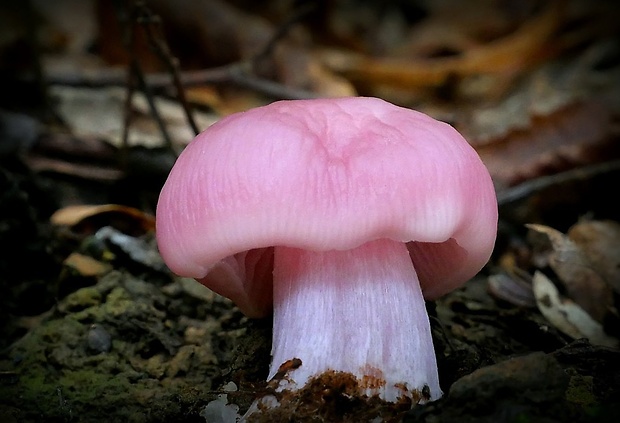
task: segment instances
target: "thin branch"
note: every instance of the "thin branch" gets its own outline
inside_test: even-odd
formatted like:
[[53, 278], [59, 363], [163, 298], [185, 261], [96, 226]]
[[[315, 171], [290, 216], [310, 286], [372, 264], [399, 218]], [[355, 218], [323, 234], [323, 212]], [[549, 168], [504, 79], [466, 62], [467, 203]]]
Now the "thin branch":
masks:
[[257, 54], [251, 59], [254, 64], [271, 56], [278, 42], [282, 40], [290, 31], [292, 27], [299, 23], [312, 12], [317, 8], [314, 3], [308, 3], [298, 8], [290, 17], [280, 24], [270, 39], [259, 53]]
[[129, 129], [131, 124], [132, 100], [135, 90], [135, 81], [133, 69], [133, 65], [126, 71], [126, 92], [123, 110], [123, 127], [121, 148], [119, 150], [121, 168], [126, 168], [127, 160], [127, 151], [129, 144]]
[[588, 179], [598, 175], [620, 171], [620, 160], [616, 160], [569, 170], [567, 171], [526, 181], [518, 185], [502, 190], [497, 193], [497, 198], [499, 206], [504, 206], [523, 199], [552, 186], [559, 185], [569, 182], [579, 181]]
[[[142, 1], [137, 1], [132, 3], [130, 11], [127, 15], [128, 19], [126, 20], [124, 42], [130, 57], [130, 64], [127, 70], [126, 82], [127, 92], [124, 109], [123, 146], [121, 156], [121, 164], [126, 165], [126, 151], [128, 147], [129, 128], [131, 124], [131, 105], [136, 83], [146, 98], [150, 111], [158, 126], [167, 146], [173, 151], [173, 143], [165, 124], [156, 106], [152, 87], [147, 84], [145, 76], [137, 59], [136, 51], [135, 34], [136, 29], [135, 23], [139, 21], [143, 10], [141, 9]], [[122, 16], [118, 19], [122, 20]]]
[[169, 134], [165, 124], [156, 106], [155, 101], [155, 96], [151, 87], [148, 86], [141, 68], [138, 66], [132, 66], [134, 69], [134, 74], [136, 75], [139, 86], [145, 95], [152, 115], [156, 121], [159, 128], [164, 138], [166, 145], [172, 149], [173, 149], [173, 144], [172, 139]]
[[[129, 144], [129, 130], [131, 123], [132, 101], [135, 90], [135, 80], [134, 63], [137, 67], [134, 56], [135, 48], [135, 30], [132, 24], [127, 22], [131, 22], [131, 18], [128, 18], [126, 24], [124, 28], [123, 39], [126, 48], [130, 56], [130, 65], [126, 71], [126, 93], [123, 111], [123, 130], [121, 147], [119, 150], [119, 158], [121, 169], [127, 169], [127, 152]], [[119, 8], [119, 21], [123, 21], [120, 15], [122, 9]]]
[[[183, 87], [187, 87], [208, 84], [218, 84], [227, 83], [250, 89], [272, 97], [284, 99], [303, 99], [316, 98], [317, 94], [307, 90], [292, 88], [278, 82], [257, 76], [253, 71], [257, 63], [272, 54], [277, 42], [281, 40], [295, 24], [299, 22], [313, 10], [314, 6], [308, 5], [299, 9], [278, 28], [262, 50], [252, 58], [209, 69], [193, 71], [180, 72], [178, 62], [169, 54], [169, 50], [162, 37], [148, 33], [148, 26], [145, 26], [152, 43], [170, 69], [173, 77], [171, 82], [169, 73], [158, 73], [144, 74], [146, 84], [153, 89], [166, 89], [174, 85], [182, 105], [185, 100]], [[126, 86], [127, 80], [124, 70], [115, 68], [109, 68], [99, 72], [48, 74], [49, 84], [55, 85], [96, 87], [115, 86]], [[26, 79], [33, 79], [30, 74]]]
[[[317, 94], [311, 91], [292, 88], [280, 83], [250, 74], [247, 70], [248, 62], [236, 62], [229, 65], [201, 70], [181, 72], [179, 75], [181, 83], [184, 87], [199, 86], [199, 85], [227, 83], [250, 89], [269, 96], [285, 99], [303, 99], [316, 98]], [[98, 88], [111, 86], [126, 87], [126, 71], [118, 68], [110, 68], [101, 72], [85, 74], [77, 73], [48, 74], [48, 80], [51, 85], [73, 86]], [[164, 89], [172, 86], [168, 73], [151, 73], [144, 75], [147, 85], [153, 89]]]
[[177, 97], [184, 111], [187, 120], [196, 136], [200, 131], [194, 119], [188, 103], [180, 76], [180, 68], [178, 59], [173, 56], [163, 35], [162, 36], [161, 20], [150, 11], [143, 2], [138, 2], [142, 16], [147, 18], [138, 20], [145, 29], [149, 44], [162, 61], [168, 68], [173, 80], [176, 91]]

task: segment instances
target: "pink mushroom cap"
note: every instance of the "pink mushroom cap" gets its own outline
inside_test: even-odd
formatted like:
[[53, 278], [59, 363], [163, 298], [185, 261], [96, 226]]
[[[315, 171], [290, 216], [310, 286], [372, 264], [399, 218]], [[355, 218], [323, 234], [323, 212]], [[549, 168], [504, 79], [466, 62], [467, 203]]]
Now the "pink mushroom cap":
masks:
[[473, 148], [453, 127], [421, 113], [370, 97], [281, 101], [223, 118], [198, 135], [180, 155], [161, 192], [156, 214], [158, 245], [163, 258], [173, 273], [200, 280], [212, 290], [230, 298], [249, 316], [258, 317], [270, 312], [272, 304], [270, 281], [272, 260], [268, 247], [282, 246], [314, 251], [348, 250], [373, 240], [388, 239], [406, 243], [426, 299], [434, 299], [458, 287], [476, 274], [488, 260], [494, 247], [497, 225], [497, 206], [495, 192], [488, 171]]

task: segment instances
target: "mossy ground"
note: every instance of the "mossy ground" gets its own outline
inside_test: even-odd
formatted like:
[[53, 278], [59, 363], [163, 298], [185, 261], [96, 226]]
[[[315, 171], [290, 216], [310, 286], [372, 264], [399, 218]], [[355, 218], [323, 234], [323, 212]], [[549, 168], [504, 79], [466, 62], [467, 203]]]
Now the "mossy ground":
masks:
[[[52, 315], [5, 351], [1, 360], [2, 382], [0, 390], [0, 415], [10, 415], [19, 409], [19, 421], [106, 421], [111, 417], [132, 422], [170, 421], [185, 415], [185, 421], [198, 420], [198, 409], [216, 396], [214, 392], [225, 368], [230, 366], [234, 340], [242, 330], [232, 324], [224, 329], [222, 321], [226, 313], [236, 313], [227, 301], [213, 295], [211, 304], [196, 302], [169, 284], [167, 297], [162, 291], [162, 286], [142, 281], [127, 273], [113, 271], [101, 278], [98, 284], [75, 291], [59, 303]], [[182, 317], [173, 313], [177, 306], [185, 313]], [[179, 304], [194, 302], [194, 307]], [[107, 335], [110, 339], [109, 346], [105, 341]], [[100, 343], [97, 338], [104, 336]]]

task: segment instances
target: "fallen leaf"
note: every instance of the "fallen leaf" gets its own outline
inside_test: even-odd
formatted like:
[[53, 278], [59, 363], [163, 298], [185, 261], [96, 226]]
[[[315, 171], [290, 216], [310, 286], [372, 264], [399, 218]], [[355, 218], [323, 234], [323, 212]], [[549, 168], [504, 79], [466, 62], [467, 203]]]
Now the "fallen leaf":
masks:
[[111, 269], [110, 265], [95, 259], [89, 256], [73, 252], [63, 262], [64, 265], [72, 269], [82, 276], [87, 277], [93, 277], [102, 275]]
[[602, 322], [613, 306], [613, 299], [611, 286], [606, 283], [580, 247], [564, 234], [548, 226], [536, 224], [525, 225], [532, 230], [545, 236], [551, 244], [551, 250], [541, 252], [548, 256], [548, 264], [562, 282], [570, 298], [598, 322]]
[[[472, 142], [497, 185], [504, 186], [511, 186], [542, 175], [555, 173], [582, 165], [599, 162], [604, 158], [608, 158], [606, 152], [613, 143], [611, 135], [611, 111], [602, 104], [595, 101], [569, 103], [546, 115], [531, 115], [527, 127], [515, 127], [506, 134], [483, 141]], [[502, 120], [501, 115], [494, 115], [498, 122]], [[507, 115], [511, 114], [509, 110], [504, 110]]]
[[198, 1], [190, 0], [180, 0], [172, 2], [165, 0], [150, 0], [147, 5], [166, 23], [167, 36], [171, 49], [185, 67], [193, 65], [199, 67], [216, 66], [252, 57], [263, 50], [273, 35], [275, 30], [271, 23], [257, 14], [248, 13], [230, 2], [221, 0]]
[[[117, 147], [121, 147], [123, 138], [124, 106], [126, 94], [126, 89], [119, 87], [114, 87], [95, 89], [90, 88], [61, 86], [50, 86], [50, 94], [57, 101], [56, 109], [68, 126], [73, 134], [79, 138], [101, 138]], [[150, 110], [146, 97], [141, 93], [135, 93], [132, 98], [132, 117], [129, 129], [128, 142], [129, 146], [139, 145], [151, 148], [164, 146], [165, 142], [160, 129]], [[184, 146], [192, 140], [195, 135], [188, 124], [184, 110], [178, 102], [156, 97], [155, 106], [168, 131], [173, 143]], [[199, 129], [205, 129], [218, 119], [216, 115], [197, 111], [193, 111], [193, 115]]]
[[527, 281], [522, 277], [515, 274], [500, 273], [489, 276], [487, 282], [488, 289], [492, 296], [499, 299], [520, 307], [535, 307], [536, 304], [531, 285], [531, 281]]
[[249, 110], [251, 108], [265, 105], [265, 99], [258, 93], [249, 92], [231, 88], [224, 89], [210, 85], [199, 85], [186, 88], [187, 99], [192, 103], [203, 107], [207, 107], [215, 112], [218, 117], [223, 117], [235, 113]]
[[326, 50], [323, 59], [329, 68], [344, 75], [354, 81], [362, 81], [366, 84], [387, 84], [404, 88], [424, 86], [438, 86], [443, 84], [450, 78], [484, 74], [513, 73], [523, 69], [540, 60], [546, 42], [559, 26], [561, 15], [558, 8], [561, 2], [551, 2], [549, 6], [538, 15], [526, 20], [518, 29], [502, 38], [463, 51], [458, 55], [435, 58], [370, 57], [354, 53], [350, 53], [345, 61], [341, 56], [334, 60], [333, 50]]
[[68, 206], [58, 210], [50, 216], [50, 221], [53, 225], [62, 226], [70, 226], [75, 232], [93, 234], [96, 230], [105, 226], [112, 226], [116, 228], [124, 230], [127, 234], [140, 234], [155, 230], [155, 220], [153, 216], [138, 209], [128, 206], [113, 204], [106, 204], [102, 205], [76, 205]]
[[570, 228], [567, 233], [568, 237], [578, 245], [596, 269], [614, 289], [616, 293], [620, 294], [620, 223], [609, 220], [585, 220], [577, 223]]
[[540, 271], [535, 271], [533, 278], [533, 290], [539, 310], [552, 325], [562, 332], [574, 339], [587, 338], [592, 344], [615, 348], [619, 347], [619, 340], [609, 336], [604, 332], [601, 324], [593, 319], [588, 313], [571, 300], [561, 297], [555, 285]]
[[346, 79], [327, 68], [320, 60], [318, 56], [301, 49], [297, 46], [288, 46], [284, 48], [277, 49], [274, 59], [279, 79], [286, 86], [305, 89], [316, 94], [318, 97], [333, 97], [356, 96], [357, 92], [353, 85]]

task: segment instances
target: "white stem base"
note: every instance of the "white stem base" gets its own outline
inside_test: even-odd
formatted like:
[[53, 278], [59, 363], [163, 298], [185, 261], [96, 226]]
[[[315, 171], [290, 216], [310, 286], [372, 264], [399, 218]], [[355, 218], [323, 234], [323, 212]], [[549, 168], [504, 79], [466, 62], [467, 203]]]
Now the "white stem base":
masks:
[[356, 376], [364, 390], [361, 394], [376, 395], [387, 401], [396, 402], [399, 397], [421, 398], [421, 392], [430, 393], [431, 400], [441, 397], [436, 362], [427, 313], [417, 277], [405, 244], [389, 240], [376, 240], [351, 250], [316, 252], [284, 247], [275, 247], [273, 291], [274, 295], [274, 312], [272, 358], [269, 379], [273, 377], [284, 362], [297, 358], [303, 363], [300, 367], [287, 373], [287, 379], [291, 381], [284, 389], [300, 389], [313, 377], [329, 370], [348, 372]]

